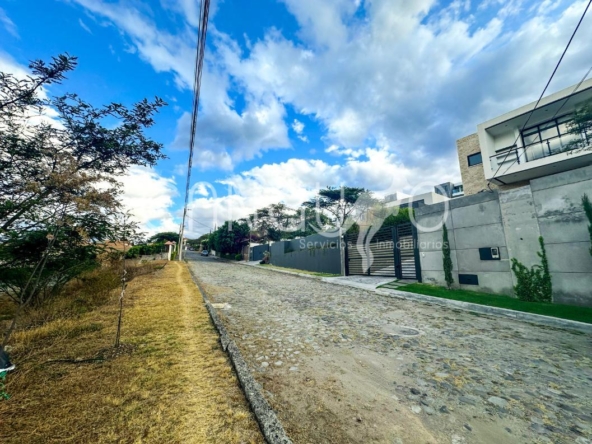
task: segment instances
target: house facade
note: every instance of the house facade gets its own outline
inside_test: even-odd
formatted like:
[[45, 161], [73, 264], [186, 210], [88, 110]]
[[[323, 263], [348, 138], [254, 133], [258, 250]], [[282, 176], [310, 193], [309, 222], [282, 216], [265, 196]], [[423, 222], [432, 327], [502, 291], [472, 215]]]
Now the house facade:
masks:
[[571, 141], [592, 141], [592, 134], [583, 134], [575, 135], [569, 133], [569, 123], [573, 117], [574, 111], [592, 99], [592, 79], [582, 83], [577, 89], [575, 85], [543, 98], [535, 109], [536, 101], [477, 125], [477, 133], [465, 137], [457, 141], [457, 149], [465, 196], [475, 194], [488, 189], [496, 189], [507, 190], [528, 184], [530, 180], [592, 165], [592, 150], [566, 150]]

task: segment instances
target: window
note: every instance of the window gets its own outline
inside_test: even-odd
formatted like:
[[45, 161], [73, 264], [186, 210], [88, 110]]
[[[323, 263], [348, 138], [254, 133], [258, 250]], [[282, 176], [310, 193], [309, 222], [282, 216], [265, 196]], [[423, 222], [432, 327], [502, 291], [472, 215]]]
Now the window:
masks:
[[482, 164], [482, 155], [480, 152], [475, 154], [470, 155], [467, 157], [469, 166], [473, 166], [477, 165]]
[[570, 141], [579, 139], [577, 135], [568, 134], [568, 124], [572, 117], [571, 115], [566, 115], [540, 124], [527, 129], [522, 132], [523, 145], [526, 149], [526, 160], [529, 161], [563, 152]]

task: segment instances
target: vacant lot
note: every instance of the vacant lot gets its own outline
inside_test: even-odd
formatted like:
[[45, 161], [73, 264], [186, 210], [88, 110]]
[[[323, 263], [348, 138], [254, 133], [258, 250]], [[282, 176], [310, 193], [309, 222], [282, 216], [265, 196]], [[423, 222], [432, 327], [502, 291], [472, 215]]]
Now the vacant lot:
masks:
[[165, 268], [153, 274], [135, 278], [129, 285], [126, 295], [122, 337], [123, 347], [118, 355], [113, 353], [117, 312], [117, 294], [113, 296], [108, 304], [75, 318], [57, 319], [40, 327], [18, 332], [13, 341], [13, 359], [19, 368], [8, 377], [7, 391], [12, 395], [10, 401], [0, 401], [0, 442], [5, 443], [215, 443], [262, 443], [263, 439], [249, 409], [225, 354], [219, 346], [217, 333], [211, 324], [200, 295], [192, 282], [185, 264], [169, 263]]
[[296, 443], [527, 443], [548, 442], [585, 444], [592, 436], [592, 336], [584, 334], [485, 316], [381, 296], [362, 290], [337, 286], [315, 280], [214, 260], [197, 258], [191, 264], [212, 301], [223, 304], [219, 312], [288, 432]]

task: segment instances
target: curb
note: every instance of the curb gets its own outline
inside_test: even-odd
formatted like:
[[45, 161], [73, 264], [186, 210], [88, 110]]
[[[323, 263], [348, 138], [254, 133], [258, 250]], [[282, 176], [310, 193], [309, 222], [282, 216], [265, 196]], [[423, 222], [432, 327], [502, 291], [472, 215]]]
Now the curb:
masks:
[[445, 299], [431, 296], [407, 292], [400, 290], [386, 290], [378, 289], [374, 291], [379, 294], [400, 299], [410, 300], [419, 302], [430, 303], [446, 307], [496, 316], [547, 326], [564, 329], [576, 330], [587, 333], [592, 333], [592, 324], [558, 318], [496, 307], [487, 306], [468, 302]]
[[[373, 292], [380, 295], [419, 302], [430, 303], [446, 307], [495, 316], [546, 326], [564, 329], [575, 330], [587, 333], [592, 334], [592, 324], [530, 313], [460, 301], [440, 298], [408, 292], [400, 290], [371, 289], [363, 284], [338, 282], [330, 280], [331, 278], [320, 277], [314, 276], [271, 268], [265, 268], [266, 270], [308, 278], [316, 279], [329, 284], [350, 287]], [[242, 264], [238, 265], [249, 266], [248, 264]]]
[[321, 280], [321, 281], [326, 278], [322, 276], [317, 276], [303, 273], [299, 273], [286, 270], [282, 270], [277, 268], [262, 267], [258, 267], [255, 265], [250, 265], [246, 263], [242, 262], [235, 262], [235, 264], [247, 267], [251, 267], [256, 268], [260, 270], [266, 270], [281, 273], [297, 276], [310, 279]]
[[241, 386], [249, 403], [265, 439], [268, 444], [293, 444], [286, 434], [277, 416], [261, 392], [261, 387], [255, 380], [235, 343], [231, 339], [216, 312], [207, 297], [205, 292], [201, 287], [192, 269], [188, 266], [191, 276], [203, 299], [211, 319], [220, 335], [220, 339], [223, 350], [227, 352], [236, 372]]

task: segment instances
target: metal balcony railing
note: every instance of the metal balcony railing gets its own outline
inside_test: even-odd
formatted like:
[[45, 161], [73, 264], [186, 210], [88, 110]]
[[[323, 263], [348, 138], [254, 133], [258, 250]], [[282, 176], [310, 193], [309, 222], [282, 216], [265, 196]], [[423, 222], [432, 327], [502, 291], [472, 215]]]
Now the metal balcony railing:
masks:
[[[501, 167], [501, 174], [504, 172], [503, 168], [509, 168], [514, 164], [520, 164], [537, 160], [543, 158], [553, 156], [568, 151], [568, 144], [574, 141], [585, 139], [583, 137], [575, 135], [561, 135], [530, 144], [524, 147], [517, 147], [516, 145], [496, 151], [496, 155], [490, 156], [490, 163], [492, 171], [496, 171]], [[587, 141], [592, 142], [592, 139], [585, 138]]]

